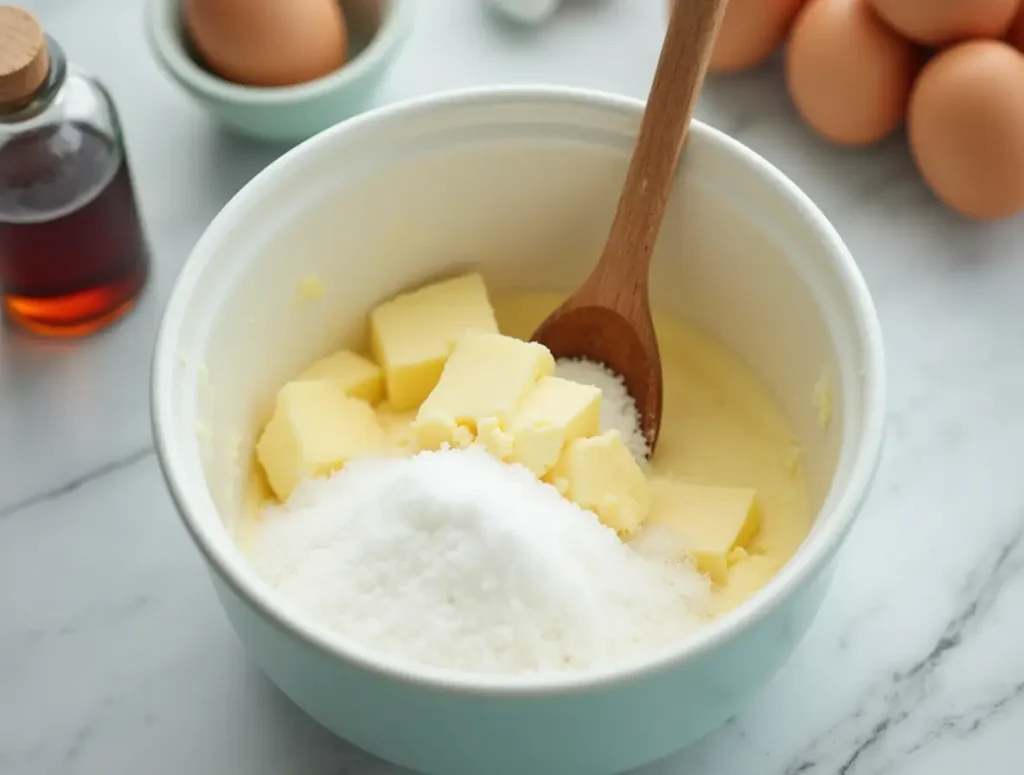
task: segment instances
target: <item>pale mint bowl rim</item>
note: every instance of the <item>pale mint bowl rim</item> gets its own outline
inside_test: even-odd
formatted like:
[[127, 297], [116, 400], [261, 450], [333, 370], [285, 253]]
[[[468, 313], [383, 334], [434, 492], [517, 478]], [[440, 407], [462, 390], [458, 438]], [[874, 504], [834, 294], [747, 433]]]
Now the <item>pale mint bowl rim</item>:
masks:
[[233, 83], [203, 69], [188, 54], [183, 43], [175, 16], [183, 0], [147, 0], [145, 11], [145, 28], [152, 48], [158, 61], [175, 79], [196, 93], [219, 102], [258, 106], [286, 106], [318, 99], [341, 92], [367, 75], [384, 66], [395, 51], [404, 41], [410, 29], [416, 0], [387, 0], [387, 12], [380, 28], [365, 49], [339, 69], [323, 77], [299, 85], [278, 87], [259, 87]]
[[828, 523], [808, 536], [795, 556], [755, 596], [677, 645], [638, 661], [599, 670], [538, 675], [494, 675], [469, 673], [411, 664], [376, 654], [372, 649], [295, 616], [291, 610], [282, 610], [271, 590], [234, 558], [225, 556], [204, 522], [192, 514], [205, 507], [203, 498], [193, 497], [189, 466], [172, 430], [177, 422], [171, 387], [179, 357], [178, 340], [191, 294], [213, 253], [212, 249], [235, 225], [237, 216], [271, 189], [296, 161], [330, 144], [335, 136], [431, 111], [477, 105], [518, 103], [589, 106], [639, 116], [644, 104], [637, 99], [572, 87], [510, 86], [473, 88], [434, 94], [378, 108], [321, 132], [286, 152], [254, 177], [223, 208], [197, 242], [173, 286], [157, 333], [151, 384], [152, 429], [159, 463], [181, 519], [212, 570], [239, 596], [276, 627], [332, 659], [384, 677], [446, 693], [497, 698], [559, 696], [628, 684], [677, 668], [714, 650], [769, 616], [826, 566], [852, 526], [868, 493], [880, 460], [884, 432], [886, 369], [880, 321], [864, 279], [845, 244], [827, 218], [803, 191], [761, 156], [724, 133], [694, 119], [691, 134], [740, 160], [772, 184], [776, 191], [813, 226], [852, 302], [856, 328], [864, 345], [863, 410], [859, 444], [855, 449], [847, 486], [842, 491]]

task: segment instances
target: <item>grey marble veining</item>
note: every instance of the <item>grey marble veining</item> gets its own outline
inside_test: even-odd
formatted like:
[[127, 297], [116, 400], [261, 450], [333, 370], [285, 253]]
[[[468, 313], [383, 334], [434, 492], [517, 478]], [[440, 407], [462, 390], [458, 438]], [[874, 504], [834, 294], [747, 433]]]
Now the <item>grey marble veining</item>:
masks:
[[[698, 115], [749, 144], [793, 178], [832, 219], [855, 255], [875, 296], [886, 335], [891, 383], [889, 430], [882, 468], [862, 518], [847, 543], [827, 603], [807, 638], [776, 678], [732, 722], [676, 757], [644, 769], [642, 775], [928, 775], [1019, 772], [1024, 758], [1024, 568], [1024, 218], [993, 225], [970, 224], [943, 209], [920, 183], [900, 137], [864, 152], [839, 150], [815, 138], [796, 120], [777, 65], [744, 76], [712, 80]], [[119, 101], [155, 261], [153, 280], [138, 310], [106, 334], [79, 344], [42, 344], [4, 330], [0, 341], [0, 775], [246, 774], [391, 775], [397, 772], [331, 737], [294, 709], [245, 659], [212, 594], [201, 563], [177, 520], [158, 473], [148, 425], [148, 367], [158, 314], [188, 250], [218, 208], [280, 151], [232, 138], [211, 127], [204, 115], [160, 76], [145, 49], [138, 0], [38, 0], [29, 3], [76, 61], [100, 74]], [[650, 82], [662, 27], [662, 0], [616, 0], [566, 7], [548, 27], [527, 35], [491, 23], [477, 0], [432, 0], [422, 6], [415, 35], [379, 96], [380, 103], [459, 86], [507, 82], [559, 82], [641, 96]]]

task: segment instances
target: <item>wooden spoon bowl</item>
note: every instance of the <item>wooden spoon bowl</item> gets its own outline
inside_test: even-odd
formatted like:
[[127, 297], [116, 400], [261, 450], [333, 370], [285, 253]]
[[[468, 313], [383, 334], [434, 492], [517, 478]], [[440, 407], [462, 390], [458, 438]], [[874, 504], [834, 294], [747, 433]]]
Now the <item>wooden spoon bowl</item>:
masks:
[[547, 346], [555, 357], [580, 357], [602, 363], [622, 377], [638, 408], [642, 430], [652, 454], [660, 431], [663, 397], [661, 361], [649, 305], [649, 267], [663, 215], [673, 187], [679, 159], [727, 0], [689, 0], [676, 4], [670, 20], [638, 138], [607, 242], [597, 265], [580, 287], [540, 325], [531, 338]]
[[[646, 301], [648, 297], [646, 286], [641, 291], [617, 281], [617, 277], [595, 271], [576, 292], [543, 322], [531, 338], [546, 345], [556, 357], [580, 357], [599, 362], [623, 378], [629, 393], [636, 403], [642, 430], [651, 452], [656, 444], [662, 414], [663, 388], [661, 360], [649, 307]], [[615, 303], [606, 303], [614, 295]]]

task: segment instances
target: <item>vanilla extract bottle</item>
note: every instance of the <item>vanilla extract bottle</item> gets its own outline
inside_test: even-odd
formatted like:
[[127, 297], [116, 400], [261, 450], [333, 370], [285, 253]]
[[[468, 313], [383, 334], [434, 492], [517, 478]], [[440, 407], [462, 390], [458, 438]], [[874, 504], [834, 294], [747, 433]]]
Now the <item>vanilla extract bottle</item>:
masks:
[[38, 334], [63, 337], [80, 336], [100, 330], [126, 314], [133, 306], [147, 281], [149, 258], [116, 109], [108, 93], [99, 81], [67, 62], [58, 43], [45, 34], [36, 17], [19, 8], [0, 5], [0, 308], [6, 320]]

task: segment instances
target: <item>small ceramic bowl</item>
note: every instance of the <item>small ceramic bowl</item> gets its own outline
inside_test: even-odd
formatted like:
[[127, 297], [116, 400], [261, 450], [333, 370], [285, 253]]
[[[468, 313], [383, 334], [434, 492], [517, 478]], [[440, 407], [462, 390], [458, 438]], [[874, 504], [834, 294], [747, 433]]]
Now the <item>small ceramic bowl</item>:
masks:
[[324, 77], [299, 85], [287, 87], [253, 87], [230, 82], [212, 73], [195, 57], [187, 40], [182, 23], [181, 0], [147, 0], [145, 23], [149, 45], [160, 67], [221, 124], [238, 133], [271, 142], [297, 142], [366, 109], [378, 83], [396, 58], [411, 29], [416, 0], [341, 0], [343, 7], [351, 7], [349, 15], [351, 40], [356, 53], [342, 68]]
[[[797, 553], [756, 596], [665, 653], [615, 669], [550, 676], [480, 676], [404, 663], [330, 631], [267, 587], [248, 565], [236, 538], [251, 469], [251, 447], [282, 383], [331, 349], [360, 342], [367, 312], [379, 301], [425, 281], [475, 266], [493, 291], [569, 291], [588, 274], [607, 234], [643, 109], [640, 101], [568, 89], [506, 88], [441, 95], [370, 112], [320, 134], [285, 154], [246, 185], [215, 219], [193, 250], [170, 296], [156, 344], [152, 390], [154, 434], [159, 460], [185, 525], [205, 558], [224, 609], [252, 659], [300, 706], [323, 725], [374, 754], [420, 772], [438, 775], [606, 775], [631, 769], [682, 747], [728, 719], [789, 658], [821, 604], [837, 556], [872, 482], [883, 434], [885, 370], [879, 322], [863, 279], [844, 244], [819, 209], [781, 173], [743, 145], [695, 121], [652, 263], [653, 305], [712, 334], [756, 372], [786, 413], [802, 450], [816, 522]], [[307, 278], [319, 278], [323, 292], [316, 300], [297, 300]], [[831, 421], [823, 424], [819, 411], [822, 385], [832, 394]]]

